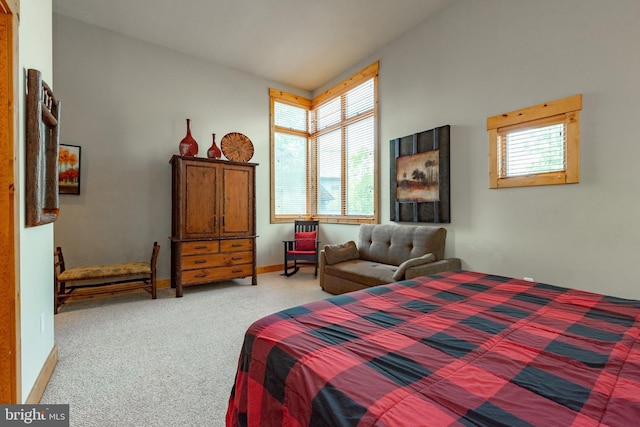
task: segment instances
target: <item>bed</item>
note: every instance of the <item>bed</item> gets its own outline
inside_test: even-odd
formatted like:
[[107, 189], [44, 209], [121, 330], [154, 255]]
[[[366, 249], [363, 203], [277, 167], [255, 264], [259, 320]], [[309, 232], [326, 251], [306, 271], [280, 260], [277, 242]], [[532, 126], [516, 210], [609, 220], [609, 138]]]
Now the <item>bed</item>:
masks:
[[226, 416], [226, 426], [527, 426], [631, 426], [640, 423], [640, 302], [549, 285], [471, 271], [454, 271], [357, 291], [281, 311], [256, 321], [246, 332]]

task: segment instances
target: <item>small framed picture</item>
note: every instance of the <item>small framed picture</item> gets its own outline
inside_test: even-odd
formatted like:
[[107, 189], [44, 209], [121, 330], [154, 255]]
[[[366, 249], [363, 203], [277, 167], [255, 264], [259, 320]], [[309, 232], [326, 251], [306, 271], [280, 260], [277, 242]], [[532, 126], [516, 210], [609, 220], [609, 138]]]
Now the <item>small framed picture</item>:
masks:
[[81, 155], [81, 146], [59, 144], [58, 167], [58, 178], [59, 194], [69, 194], [80, 195], [80, 177]]

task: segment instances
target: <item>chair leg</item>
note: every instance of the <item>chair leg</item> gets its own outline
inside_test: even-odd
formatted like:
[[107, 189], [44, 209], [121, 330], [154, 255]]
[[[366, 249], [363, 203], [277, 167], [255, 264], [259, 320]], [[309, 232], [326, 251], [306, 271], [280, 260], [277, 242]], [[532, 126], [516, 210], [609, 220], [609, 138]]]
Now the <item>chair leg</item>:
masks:
[[151, 293], [152, 299], [157, 299], [157, 282], [155, 273], [153, 273], [151, 279], [151, 288], [152, 292]]
[[[285, 257], [284, 270], [284, 274], [287, 278], [295, 274], [299, 271], [299, 267], [297, 266], [297, 262], [294, 261], [294, 262], [293, 266], [289, 267], [289, 264], [287, 259]], [[291, 268], [291, 272], [289, 271]]]
[[[54, 314], [57, 314], [58, 312], [59, 305], [58, 298], [59, 291], [58, 284], [59, 286], [57, 278], [54, 278]], [[55, 270], [54, 273], [55, 275]]]

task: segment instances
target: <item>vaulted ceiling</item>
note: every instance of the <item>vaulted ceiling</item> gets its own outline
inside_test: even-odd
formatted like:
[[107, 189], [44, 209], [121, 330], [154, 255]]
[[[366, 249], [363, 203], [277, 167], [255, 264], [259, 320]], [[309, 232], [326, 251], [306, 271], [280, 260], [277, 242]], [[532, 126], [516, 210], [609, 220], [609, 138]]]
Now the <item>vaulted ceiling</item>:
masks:
[[455, 0], [183, 0], [53, 0], [53, 12], [134, 38], [158, 45], [234, 69], [310, 91], [315, 90], [343, 72], [403, 35], [452, 3]]

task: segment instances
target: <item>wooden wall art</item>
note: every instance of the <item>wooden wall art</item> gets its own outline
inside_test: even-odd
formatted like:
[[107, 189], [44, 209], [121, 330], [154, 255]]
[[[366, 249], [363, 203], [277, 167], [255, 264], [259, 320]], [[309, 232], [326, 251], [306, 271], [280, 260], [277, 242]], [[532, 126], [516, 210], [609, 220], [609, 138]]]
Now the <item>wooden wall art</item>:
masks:
[[58, 157], [60, 121], [59, 123], [60, 103], [55, 97], [51, 89], [42, 79], [40, 70], [29, 69], [27, 73], [26, 157], [25, 176], [26, 191], [25, 195], [26, 211], [26, 226], [36, 226], [53, 222], [57, 219], [59, 209], [58, 186]]
[[450, 223], [450, 126], [446, 125], [437, 128], [390, 140], [391, 157], [390, 168], [390, 188], [391, 194], [390, 221], [402, 222]]

